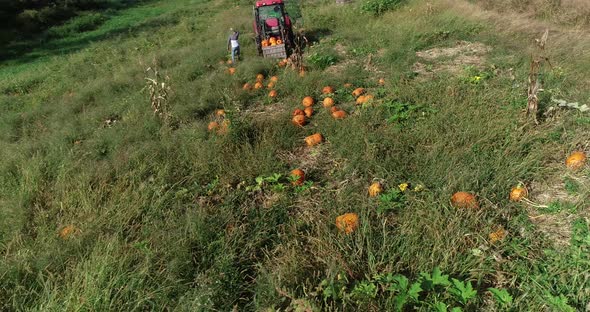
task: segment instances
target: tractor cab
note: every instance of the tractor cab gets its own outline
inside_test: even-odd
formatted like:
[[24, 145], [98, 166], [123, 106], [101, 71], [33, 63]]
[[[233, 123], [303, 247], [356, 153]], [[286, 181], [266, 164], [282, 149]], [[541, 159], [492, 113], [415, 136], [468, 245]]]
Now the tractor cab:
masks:
[[282, 0], [260, 0], [255, 3], [254, 12], [254, 29], [256, 37], [256, 43], [260, 54], [266, 57], [286, 57], [291, 47], [293, 38], [291, 20], [286, 11]]

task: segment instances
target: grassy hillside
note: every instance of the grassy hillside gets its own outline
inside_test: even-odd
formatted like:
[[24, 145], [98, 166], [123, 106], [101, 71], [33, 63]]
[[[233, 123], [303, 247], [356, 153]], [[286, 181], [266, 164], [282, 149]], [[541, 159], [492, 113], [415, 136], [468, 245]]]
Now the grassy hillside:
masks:
[[[590, 115], [577, 109], [557, 108], [545, 116], [555, 99], [588, 104], [588, 60], [579, 56], [590, 41], [586, 35], [552, 25], [546, 53], [554, 66], [543, 69], [539, 125], [525, 118], [527, 79], [534, 38], [540, 38], [545, 27], [523, 30], [502, 22], [502, 16], [484, 15], [476, 5], [413, 0], [377, 16], [366, 11], [381, 3], [337, 5], [330, 1], [301, 1], [299, 28], [310, 41], [305, 53], [305, 75], [258, 57], [252, 39], [250, 2], [160, 0], [116, 12], [92, 31], [72, 31], [20, 53], [0, 66], [0, 159], [0, 310], [76, 311], [80, 310], [279, 311], [449, 311], [453, 308], [469, 311], [572, 311], [585, 309], [590, 299], [589, 167], [571, 171], [563, 163], [572, 151], [589, 151]], [[145, 78], [156, 78], [170, 87], [169, 118], [164, 121], [153, 114]], [[241, 30], [243, 60], [235, 65], [236, 74], [228, 74], [226, 38], [230, 26]], [[315, 97], [314, 114], [304, 128], [291, 125], [292, 112], [306, 95]], [[258, 73], [278, 77], [276, 98], [267, 97], [269, 90], [243, 91], [243, 83], [254, 83]], [[333, 85], [335, 104], [350, 115], [336, 121], [322, 105], [322, 86]], [[457, 209], [450, 204], [451, 195], [458, 191], [476, 193], [479, 209]], [[341, 233], [334, 224], [337, 216], [351, 212], [359, 215], [359, 227], [350, 234]], [[224, 109], [229, 125], [226, 134], [206, 130], [217, 109]], [[507, 194], [520, 182], [528, 188], [530, 202], [510, 202]], [[355, 105], [352, 89], [364, 86], [375, 99], [365, 105]], [[288, 173], [297, 167], [305, 170], [307, 183], [293, 187]], [[304, 138], [319, 131], [326, 142], [306, 148]], [[376, 181], [385, 186], [382, 196], [369, 197], [366, 189]]]

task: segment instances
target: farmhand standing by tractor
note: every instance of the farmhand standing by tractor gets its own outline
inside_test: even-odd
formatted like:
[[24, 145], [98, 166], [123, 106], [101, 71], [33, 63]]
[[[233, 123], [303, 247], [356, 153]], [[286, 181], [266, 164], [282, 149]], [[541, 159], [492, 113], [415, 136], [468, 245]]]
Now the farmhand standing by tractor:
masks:
[[233, 28], [230, 28], [231, 33], [228, 39], [228, 51], [231, 51], [231, 57], [232, 63], [235, 63], [237, 56], [239, 59], [240, 53], [240, 49], [238, 40], [239, 36], [239, 32], [234, 30]]

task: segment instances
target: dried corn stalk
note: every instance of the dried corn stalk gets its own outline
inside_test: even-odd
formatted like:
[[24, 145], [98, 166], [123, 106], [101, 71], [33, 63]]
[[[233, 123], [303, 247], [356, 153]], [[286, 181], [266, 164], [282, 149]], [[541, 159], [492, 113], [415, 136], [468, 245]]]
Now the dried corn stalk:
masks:
[[156, 115], [165, 122], [168, 122], [171, 116], [171, 109], [169, 101], [169, 96], [171, 92], [171, 88], [167, 82], [169, 81], [169, 77], [167, 76], [162, 79], [157, 69], [150, 67], [145, 71], [153, 77], [146, 77], [146, 86], [148, 90], [151, 105], [154, 115]]

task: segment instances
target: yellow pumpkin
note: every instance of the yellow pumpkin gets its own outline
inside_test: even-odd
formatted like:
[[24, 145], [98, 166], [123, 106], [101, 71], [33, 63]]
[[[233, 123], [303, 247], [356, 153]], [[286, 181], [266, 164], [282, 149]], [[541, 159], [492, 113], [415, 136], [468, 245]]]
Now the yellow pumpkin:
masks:
[[323, 137], [320, 133], [316, 133], [314, 134], [309, 136], [305, 138], [305, 141], [308, 146], [313, 146], [323, 142], [324, 138]]
[[377, 182], [375, 182], [369, 186], [368, 191], [370, 197], [375, 197], [381, 194], [383, 190], [381, 183]]
[[565, 163], [567, 167], [573, 170], [577, 170], [583, 167], [584, 166], [587, 159], [587, 157], [585, 153], [581, 151], [575, 151], [577, 152], [573, 152], [566, 160]]
[[517, 186], [513, 188], [512, 189], [509, 196], [510, 201], [520, 201], [528, 196], [528, 192], [526, 188], [521, 186]]
[[315, 102], [313, 98], [310, 96], [306, 96], [302, 101], [303, 106], [308, 107], [312, 106]]
[[344, 234], [349, 234], [353, 232], [358, 228], [359, 224], [359, 218], [357, 214], [355, 213], [347, 213], [337, 217], [335, 222], [336, 226], [340, 231], [346, 233]]
[[[294, 181], [292, 183], [293, 185], [298, 186], [303, 184], [305, 180], [305, 175], [304, 171], [298, 168], [293, 170], [292, 170], [290, 174], [293, 178]], [[297, 178], [296, 180], [294, 179]]]
[[274, 37], [270, 37], [269, 40], [270, 45], [276, 45], [277, 43], [277, 39]]
[[474, 209], [479, 208], [479, 205], [474, 195], [470, 193], [466, 192], [456, 192], [451, 198], [451, 203], [454, 207], [459, 208], [465, 208]]

